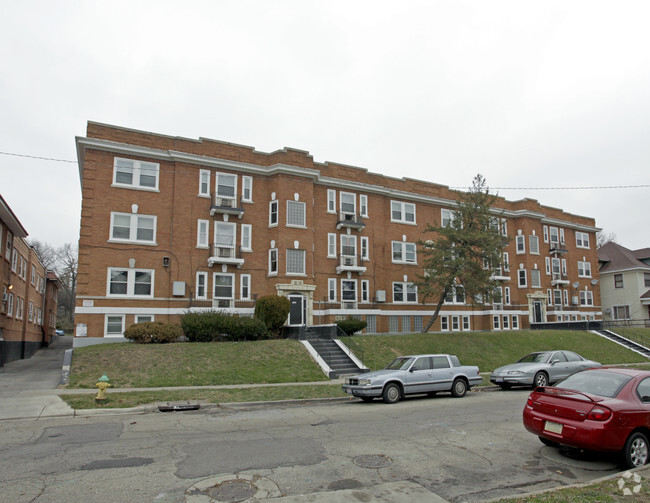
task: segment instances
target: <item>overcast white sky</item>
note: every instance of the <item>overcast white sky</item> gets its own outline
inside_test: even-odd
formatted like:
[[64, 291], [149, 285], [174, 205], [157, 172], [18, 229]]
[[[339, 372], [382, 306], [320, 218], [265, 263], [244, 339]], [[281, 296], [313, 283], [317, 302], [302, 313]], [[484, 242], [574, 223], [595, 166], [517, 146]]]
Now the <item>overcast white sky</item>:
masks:
[[[76, 161], [74, 136], [84, 136], [88, 120], [189, 138], [205, 137], [253, 146], [262, 151], [273, 151], [287, 146], [309, 151], [316, 160], [354, 165], [389, 176], [417, 178], [456, 187], [468, 187], [477, 172], [506, 199], [536, 198], [542, 203], [592, 218], [621, 244], [633, 249], [650, 246], [648, 218], [650, 187], [650, 1], [379, 1], [115, 1], [0, 1], [0, 191], [32, 238], [56, 246], [78, 241], [80, 200], [78, 164], [6, 155], [15, 154]], [[563, 190], [570, 187], [642, 186], [646, 187]]]

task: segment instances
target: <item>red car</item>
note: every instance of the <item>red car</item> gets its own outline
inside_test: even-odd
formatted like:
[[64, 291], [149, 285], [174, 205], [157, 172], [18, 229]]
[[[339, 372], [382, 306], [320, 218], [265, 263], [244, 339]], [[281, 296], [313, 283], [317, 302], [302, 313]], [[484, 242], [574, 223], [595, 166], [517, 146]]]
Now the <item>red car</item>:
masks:
[[555, 386], [538, 387], [529, 396], [523, 412], [523, 422], [526, 429], [539, 437], [543, 444], [552, 446], [565, 445], [594, 451], [620, 453], [629, 467], [645, 465], [649, 459], [650, 417], [650, 371], [616, 368], [597, 368], [578, 372], [559, 382]]

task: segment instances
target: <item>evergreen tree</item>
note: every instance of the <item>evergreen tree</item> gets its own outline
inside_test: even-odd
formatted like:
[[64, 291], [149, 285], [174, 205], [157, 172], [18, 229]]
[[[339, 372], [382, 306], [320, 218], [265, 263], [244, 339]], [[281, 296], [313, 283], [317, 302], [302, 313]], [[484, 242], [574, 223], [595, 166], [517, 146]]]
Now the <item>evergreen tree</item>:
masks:
[[492, 278], [493, 268], [501, 265], [503, 250], [509, 239], [499, 231], [503, 221], [502, 212], [497, 212], [492, 206], [498, 196], [490, 194], [485, 179], [480, 173], [474, 177], [470, 191], [460, 194], [450, 220], [446, 225], [434, 226], [427, 224], [426, 232], [434, 233], [433, 238], [418, 242], [423, 258], [424, 275], [419, 276], [418, 293], [422, 302], [433, 300], [436, 304], [435, 312], [421, 332], [427, 332], [434, 323], [447, 296], [452, 295], [466, 303], [488, 303], [492, 301], [495, 289], [500, 284]]

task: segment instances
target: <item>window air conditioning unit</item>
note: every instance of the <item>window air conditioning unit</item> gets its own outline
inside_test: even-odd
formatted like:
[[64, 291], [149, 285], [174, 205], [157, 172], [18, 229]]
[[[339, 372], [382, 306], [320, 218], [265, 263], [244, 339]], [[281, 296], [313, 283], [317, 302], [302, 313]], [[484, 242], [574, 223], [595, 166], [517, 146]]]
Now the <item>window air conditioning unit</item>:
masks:
[[220, 247], [218, 249], [218, 257], [223, 258], [232, 258], [232, 254], [234, 251], [232, 248]]
[[233, 208], [234, 206], [234, 199], [225, 197], [217, 197], [217, 206], [224, 207]]
[[354, 220], [354, 214], [346, 213], [343, 216], [345, 221], [348, 222], [353, 222]]
[[231, 301], [227, 299], [221, 299], [216, 301], [217, 307], [222, 308], [227, 308], [231, 307]]
[[343, 259], [343, 265], [346, 266], [351, 266], [349, 267], [355, 266], [356, 258], [354, 257], [344, 256]]

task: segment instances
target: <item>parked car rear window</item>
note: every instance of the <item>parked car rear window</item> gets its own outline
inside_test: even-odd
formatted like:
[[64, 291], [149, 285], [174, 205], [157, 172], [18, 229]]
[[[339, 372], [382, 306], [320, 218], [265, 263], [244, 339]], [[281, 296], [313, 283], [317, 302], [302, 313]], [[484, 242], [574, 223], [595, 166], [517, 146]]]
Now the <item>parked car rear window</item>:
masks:
[[613, 372], [604, 372], [597, 370], [589, 370], [591, 371], [578, 372], [555, 384], [556, 387], [574, 390], [599, 396], [611, 398], [616, 397], [623, 387], [630, 381], [631, 377], [626, 375]]

